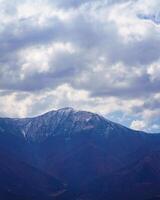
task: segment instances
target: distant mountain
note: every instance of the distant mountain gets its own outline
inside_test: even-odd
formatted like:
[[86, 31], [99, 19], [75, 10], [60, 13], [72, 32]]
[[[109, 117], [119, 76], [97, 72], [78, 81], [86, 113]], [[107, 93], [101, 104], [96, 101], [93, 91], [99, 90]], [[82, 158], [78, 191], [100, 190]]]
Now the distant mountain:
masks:
[[39, 200], [43, 199], [48, 200], [52, 199], [93, 200], [115, 200], [119, 199], [128, 200], [147, 200], [160, 199], [160, 134], [151, 134], [132, 130], [108, 120], [103, 117], [93, 113], [82, 111], [76, 111], [71, 108], [64, 108], [56, 111], [52, 111], [37, 117], [20, 119], [0, 118], [0, 198], [5, 200], [14, 199]]
[[112, 122], [108, 120], [103, 117], [93, 113], [84, 111], [76, 111], [72, 108], [64, 108], [56, 111], [52, 111], [40, 116], [32, 118], [15, 119], [7, 118], [0, 118], [0, 132], [5, 134], [5, 132], [24, 138], [29, 141], [42, 142], [50, 136], [54, 136], [61, 135], [65, 136], [65, 138], [70, 138], [76, 134], [86, 132], [103, 135], [106, 137], [113, 132], [118, 134], [121, 132], [130, 132], [132, 131], [118, 124]]

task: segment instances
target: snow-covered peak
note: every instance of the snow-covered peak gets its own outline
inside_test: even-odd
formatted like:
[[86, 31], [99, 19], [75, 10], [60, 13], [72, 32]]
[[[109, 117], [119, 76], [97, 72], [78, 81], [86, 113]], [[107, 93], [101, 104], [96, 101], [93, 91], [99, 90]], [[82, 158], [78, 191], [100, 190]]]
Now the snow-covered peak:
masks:
[[71, 107], [66, 107], [62, 108], [56, 111], [61, 112], [71, 112], [76, 111]]
[[119, 132], [119, 128], [121, 129], [125, 128], [119, 125], [107, 120], [103, 117], [97, 114], [89, 112], [83, 111], [77, 111], [70, 107], [65, 107], [67, 108], [63, 108], [56, 111], [51, 111], [39, 116], [33, 118], [21, 119], [12, 119], [12, 125], [13, 127], [15, 123], [16, 130], [17, 128], [23, 137], [30, 141], [42, 141], [51, 136], [63, 135], [68, 138], [69, 138], [76, 134], [81, 133], [87, 133], [102, 134], [107, 135], [111, 132], [115, 131]]

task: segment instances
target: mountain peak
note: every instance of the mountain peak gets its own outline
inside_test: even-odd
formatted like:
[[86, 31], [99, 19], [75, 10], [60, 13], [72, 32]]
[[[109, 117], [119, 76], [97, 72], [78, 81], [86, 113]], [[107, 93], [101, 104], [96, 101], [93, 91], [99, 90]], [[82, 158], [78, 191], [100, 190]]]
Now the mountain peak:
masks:
[[70, 111], [68, 112], [72, 111], [76, 111], [71, 107], [63, 107], [65, 108], [61, 108], [56, 111]]
[[[40, 142], [46, 139], [50, 136], [54, 137], [52, 136], [64, 135], [65, 138], [71, 137], [78, 134], [86, 133], [91, 134], [93, 133], [97, 135], [104, 135], [106, 136], [110, 134], [115, 133], [119, 134], [120, 132], [124, 132], [128, 129], [120, 125], [110, 121], [99, 115], [91, 112], [83, 111], [77, 111], [75, 110], [71, 107], [66, 107], [57, 110], [51, 111], [42, 115], [33, 118], [21, 119], [9, 119], [9, 122], [12, 128], [14, 126], [17, 131], [14, 132], [18, 132], [29, 141], [36, 141]], [[2, 129], [1, 125], [0, 128]]]

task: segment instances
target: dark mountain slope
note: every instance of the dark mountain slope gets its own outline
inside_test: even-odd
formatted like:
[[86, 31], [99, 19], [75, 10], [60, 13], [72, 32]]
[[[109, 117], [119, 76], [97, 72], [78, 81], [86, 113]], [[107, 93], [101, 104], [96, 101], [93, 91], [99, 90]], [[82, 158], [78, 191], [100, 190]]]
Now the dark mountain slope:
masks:
[[143, 158], [129, 166], [126, 166], [126, 167], [119, 170], [106, 176], [98, 177], [87, 186], [86, 187], [86, 195], [89, 195], [91, 199], [104, 199], [107, 195], [107, 199], [111, 200], [118, 199], [143, 199], [147, 200], [152, 199], [159, 199], [160, 191], [159, 193], [160, 185], [160, 152], [151, 152], [153, 153], [149, 154]]
[[62, 182], [61, 182], [57, 179], [41, 171], [36, 168], [29, 165], [21, 161], [10, 155], [6, 154], [3, 153], [5, 152], [0, 152], [0, 199], [8, 200], [9, 199], [19, 200], [20, 199], [24, 199], [28, 200], [29, 199], [33, 200], [37, 199], [41, 200], [45, 199], [48, 200], [52, 199], [56, 199], [62, 194], [67, 193], [67, 189]]

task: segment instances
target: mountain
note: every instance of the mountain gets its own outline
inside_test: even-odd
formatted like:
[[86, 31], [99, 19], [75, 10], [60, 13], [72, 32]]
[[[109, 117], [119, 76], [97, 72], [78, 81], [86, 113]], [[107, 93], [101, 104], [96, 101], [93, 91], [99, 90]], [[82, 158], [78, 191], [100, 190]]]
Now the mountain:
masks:
[[20, 160], [7, 153], [1, 152], [0, 155], [0, 199], [8, 200], [12, 199], [17, 200], [26, 200], [30, 199], [32, 200], [39, 199], [39, 200], [48, 199], [46, 200], [53, 199], [58, 194], [59, 194], [66, 191], [65, 187], [60, 181], [44, 172], [35, 168]]
[[34, 141], [39, 142], [43, 141], [50, 136], [62, 135], [63, 134], [66, 138], [70, 138], [73, 134], [77, 134], [80, 132], [91, 132], [105, 134], [107, 137], [107, 134], [112, 132], [114, 129], [114, 132], [119, 130], [120, 128], [123, 132], [127, 129], [123, 127], [112, 122], [107, 120], [101, 116], [89, 112], [81, 111], [75, 111], [71, 108], [64, 108], [57, 111], [52, 111], [40, 116], [34, 118], [16, 119], [0, 119], [0, 131], [4, 133], [6, 132], [24, 138], [29, 141]]
[[143, 200], [160, 199], [160, 134], [151, 134], [132, 130], [108, 120], [101, 116], [90, 112], [80, 111], [76, 111], [71, 108], [64, 108], [56, 111], [52, 111], [37, 117], [31, 118], [14, 119], [8, 118], [0, 118], [0, 197], [5, 200], [14, 199], [38, 200], [42, 199], [51, 200], [49, 199], [98, 200], [114, 200], [121, 199], [126, 200], [130, 199]]

